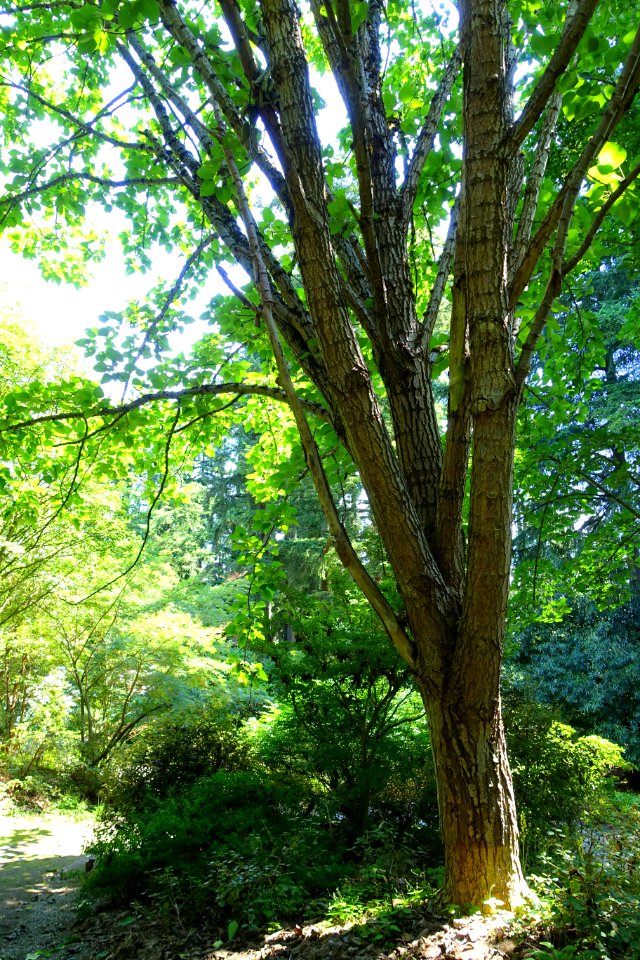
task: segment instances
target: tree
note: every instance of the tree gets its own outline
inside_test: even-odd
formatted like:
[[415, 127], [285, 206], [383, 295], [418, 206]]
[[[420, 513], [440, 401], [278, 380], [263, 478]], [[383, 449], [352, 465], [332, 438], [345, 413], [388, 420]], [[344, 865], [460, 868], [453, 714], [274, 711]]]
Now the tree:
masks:
[[[150, 510], [161, 494], [172, 461], [190, 449], [213, 448], [227, 430], [232, 407], [245, 398], [242, 416], [251, 427], [276, 431], [282, 453], [302, 449], [337, 552], [415, 677], [429, 719], [445, 851], [444, 899], [479, 904], [491, 895], [513, 906], [527, 893], [518, 857], [517, 825], [500, 708], [499, 680], [509, 583], [515, 418], [538, 342], [566, 276], [587, 257], [606, 214], [636, 217], [634, 186], [640, 166], [624, 152], [640, 78], [640, 32], [631, 6], [618, 1], [459, 0], [457, 12], [402, 2], [312, 0], [302, 13], [292, 0], [221, 0], [216, 10], [181, 0], [73, 2], [8, 6], [2, 44], [9, 71], [3, 81], [6, 192], [1, 202], [5, 230], [24, 253], [43, 256], [46, 273], [81, 283], [87, 258], [102, 256], [101, 231], [81, 228], [95, 204], [124, 213], [123, 252], [132, 270], [148, 268], [154, 244], [185, 258], [175, 283], [158, 283], [147, 299], [93, 331], [84, 344], [107, 382], [123, 384], [121, 404], [62, 384], [54, 397], [22, 396], [6, 414], [4, 438], [62, 431], [76, 456], [108, 458], [109, 433], [147, 460]], [[351, 461], [360, 476], [403, 603], [399, 613], [368, 571], [341, 522], [324, 469], [330, 450]], [[177, 302], [216, 268], [233, 296], [213, 298], [210, 330], [188, 361], [171, 349], [170, 333], [189, 319]], [[316, 119], [322, 103], [313, 85], [319, 72], [332, 73], [346, 112], [346, 126], [323, 146]], [[446, 432], [442, 443], [432, 381], [444, 360], [449, 378]], [[546, 176], [551, 142], [561, 145], [563, 164]], [[450, 320], [445, 338], [433, 333], [450, 299]]]
[[559, 622], [533, 624], [522, 633], [510, 669], [513, 685], [519, 694], [526, 690], [539, 703], [557, 708], [565, 720], [586, 732], [591, 732], [612, 740], [624, 748], [626, 760], [636, 766], [640, 763], [640, 725], [638, 601], [637, 594], [633, 600], [612, 610], [600, 611], [584, 597], [572, 597], [571, 611]]

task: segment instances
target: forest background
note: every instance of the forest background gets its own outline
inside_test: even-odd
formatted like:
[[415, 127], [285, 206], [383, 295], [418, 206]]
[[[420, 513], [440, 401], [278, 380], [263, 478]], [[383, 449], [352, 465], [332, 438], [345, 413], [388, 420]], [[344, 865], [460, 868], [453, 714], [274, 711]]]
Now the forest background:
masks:
[[[345, 911], [345, 882], [364, 900], [394, 901], [403, 889], [422, 899], [442, 881], [436, 772], [412, 664], [397, 657], [377, 616], [335, 558], [335, 520], [365, 567], [392, 634], [402, 620], [403, 592], [345, 438], [304, 380], [316, 361], [292, 346], [287, 360], [304, 395], [334, 512], [329, 521], [319, 506], [308, 448], [302, 452], [266, 342], [258, 257], [255, 288], [220, 270], [234, 296], [216, 295], [204, 312], [209, 328], [186, 354], [174, 334], [191, 321], [186, 302], [221, 251], [210, 235], [189, 250], [163, 190], [175, 184], [155, 168], [142, 173], [132, 144], [122, 194], [111, 172], [86, 172], [100, 153], [88, 148], [83, 174], [69, 173], [68, 136], [40, 157], [9, 115], [4, 135], [13, 146], [4, 205], [7, 234], [23, 255], [39, 256], [46, 275], [82, 283], [88, 258], [101, 256], [101, 238], [84, 227], [84, 204], [120, 205], [132, 223], [120, 236], [130, 270], [149, 270], [155, 244], [183, 253], [183, 267], [118, 317], [106, 314], [81, 342], [100, 384], [62, 354], [42, 349], [30, 339], [8, 301], [3, 320], [3, 390], [2, 685], [3, 761], [9, 793], [49, 790], [106, 802], [97, 881], [130, 896], [178, 882], [181, 897], [195, 909], [213, 888], [217, 921], [253, 926], [303, 911]], [[585, 174], [574, 225], [566, 230], [574, 275], [561, 293], [544, 273], [532, 278], [531, 297], [555, 293], [536, 339], [536, 307], [519, 304], [529, 377], [518, 413], [509, 619], [502, 684], [524, 862], [530, 869], [561, 849], [560, 862], [579, 854], [571, 832], [602, 816], [606, 772], [638, 761], [638, 352], [636, 127], [631, 96], [616, 140], [601, 141]], [[577, 94], [568, 83], [556, 132], [544, 117], [531, 155], [540, 205], [571, 170], [575, 123], [587, 129], [615, 98], [621, 47], [633, 38], [622, 30], [603, 45], [592, 27], [584, 36]], [[252, 194], [262, 233], [283, 264], [268, 261], [273, 280], [291, 298], [299, 276], [282, 206], [264, 203], [252, 182], [242, 187], [227, 143], [207, 141], [190, 105], [178, 105], [212, 157], [197, 159], [198, 199], [231, 210], [251, 235], [243, 203]], [[79, 51], [121, 52], [124, 37], [159, 84], [139, 40], [158, 27], [156, 4], [86, 5], [77, 10], [61, 5]], [[407, 262], [438, 284], [452, 265], [441, 217], [455, 199], [446, 177], [439, 192], [417, 197]], [[366, 240], [366, 221], [344, 171], [356, 168], [347, 136], [326, 148], [332, 244], [342, 252], [351, 228]], [[452, 422], [453, 320], [444, 296], [427, 325], [434, 413], [441, 435]], [[388, 78], [402, 115], [387, 127], [401, 152], [424, 141], [418, 124], [424, 108], [391, 45], [397, 68]], [[545, 75], [545, 59], [563, 37], [561, 20], [524, 4], [515, 22], [540, 60], [529, 63], [534, 80]], [[12, 45], [14, 62], [31, 70], [28, 90], [13, 79], [2, 88], [41, 119], [46, 112], [77, 131], [77, 119], [34, 76], [31, 52], [23, 62]], [[416, 16], [397, 33], [429, 30], [445, 89], [455, 91], [454, 28], [443, 14]], [[609, 892], [600, 904], [612, 952], [638, 944], [633, 922], [607, 926], [616, 911]], [[366, 361], [383, 396], [365, 286], [362, 298], [347, 289], [344, 296], [374, 346]], [[440, 136], [437, 163], [459, 168], [461, 133], [452, 123]], [[167, 138], [160, 108], [137, 66], [133, 71]], [[87, 83], [87, 108], [103, 121], [98, 88]], [[204, 373], [219, 400], [199, 408]], [[167, 62], [185, 70], [183, 35]], [[461, 506], [462, 536], [469, 538], [469, 489]], [[360, 3], [352, 29], [370, 29], [366, 6]], [[28, 41], [43, 49], [61, 37], [41, 32]], [[217, 211], [213, 225], [234, 235], [227, 215]], [[149, 415], [138, 400], [152, 392], [159, 403]], [[268, 98], [257, 105], [266, 112], [283, 106]], [[578, 934], [593, 939], [593, 916]], [[315, 68], [323, 60], [306, 34]], [[431, 306], [416, 279], [417, 303]], [[7, 12], [19, 22], [27, 7]]]

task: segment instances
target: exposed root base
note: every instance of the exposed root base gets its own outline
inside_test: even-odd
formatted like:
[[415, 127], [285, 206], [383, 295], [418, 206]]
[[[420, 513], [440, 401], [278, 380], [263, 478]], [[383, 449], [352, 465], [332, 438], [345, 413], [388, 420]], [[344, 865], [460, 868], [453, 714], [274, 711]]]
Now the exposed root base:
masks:
[[483, 915], [490, 916], [498, 912], [512, 912], [528, 905], [536, 905], [539, 901], [537, 895], [523, 882], [507, 893], [499, 895], [494, 890], [487, 895], [479, 896], [475, 902], [460, 902], [446, 887], [437, 892], [428, 902], [429, 908], [440, 913], [450, 913], [454, 906], [457, 914], [464, 916], [473, 914], [480, 910]]

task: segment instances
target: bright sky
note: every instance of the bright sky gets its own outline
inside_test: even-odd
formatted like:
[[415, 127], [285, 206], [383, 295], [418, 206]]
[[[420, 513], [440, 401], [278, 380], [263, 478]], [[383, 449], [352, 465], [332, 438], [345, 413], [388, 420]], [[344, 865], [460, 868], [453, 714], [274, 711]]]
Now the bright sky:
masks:
[[[35, 261], [28, 260], [12, 252], [8, 244], [0, 241], [1, 278], [8, 284], [9, 298], [18, 301], [23, 318], [33, 324], [37, 335], [46, 343], [52, 346], [71, 344], [82, 336], [86, 328], [98, 325], [100, 315], [107, 310], [117, 311], [123, 309], [129, 300], [143, 297], [153, 284], [155, 278], [153, 274], [126, 275], [118, 245], [115, 239], [103, 262], [90, 265], [90, 275], [84, 288], [78, 289], [69, 284], [58, 284], [43, 279]], [[344, 118], [331, 107], [321, 112], [319, 125], [323, 139], [331, 140]], [[165, 277], [175, 279], [182, 264], [176, 265], [175, 259], [166, 258], [167, 262], [161, 265], [162, 254], [154, 253], [154, 272], [165, 270]], [[335, 106], [337, 95], [332, 77], [323, 77], [316, 83], [325, 98]], [[197, 318], [204, 307], [207, 296], [190, 303], [190, 310]], [[114, 228], [109, 215], [97, 211], [93, 213], [98, 222], [104, 221], [105, 229]], [[222, 288], [216, 277], [215, 289], [206, 291], [209, 297]], [[236, 280], [243, 283], [242, 274]]]
[[86, 327], [97, 326], [99, 315], [106, 309], [121, 309], [129, 298], [142, 295], [149, 283], [149, 277], [135, 276], [126, 276], [115, 255], [110, 256], [95, 268], [95, 273], [85, 288], [77, 289], [70, 285], [57, 284], [43, 279], [35, 262], [21, 257], [10, 250], [5, 243], [0, 248], [3, 278], [7, 285], [9, 298], [16, 301], [24, 318], [32, 323], [38, 335], [49, 345], [69, 344], [81, 337]]

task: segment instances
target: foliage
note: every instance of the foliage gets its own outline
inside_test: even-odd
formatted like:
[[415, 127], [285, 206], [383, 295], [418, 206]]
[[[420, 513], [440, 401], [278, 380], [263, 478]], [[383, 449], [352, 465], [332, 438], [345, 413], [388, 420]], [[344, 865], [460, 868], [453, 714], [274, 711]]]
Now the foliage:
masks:
[[531, 702], [520, 702], [514, 697], [512, 702], [507, 704], [505, 720], [526, 863], [533, 864], [553, 843], [557, 831], [580, 832], [583, 822], [596, 822], [613, 787], [606, 777], [610, 770], [623, 766], [623, 755], [620, 747], [595, 735], [579, 737], [571, 727], [556, 720], [548, 709]]
[[[390, 936], [408, 907], [432, 893], [439, 880], [440, 852], [435, 821], [435, 779], [425, 771], [422, 794], [395, 796], [393, 782], [383, 776], [372, 791], [368, 829], [354, 841], [354, 822], [339, 813], [350, 796], [340, 781], [331, 789], [321, 788], [327, 776], [326, 756], [349, 756], [349, 728], [357, 714], [357, 704], [346, 709], [337, 697], [331, 720], [345, 735], [330, 739], [323, 725], [303, 724], [282, 708], [239, 726], [237, 715], [218, 709], [208, 714], [192, 712], [141, 731], [111, 768], [111, 783], [94, 850], [98, 860], [89, 880], [91, 887], [117, 898], [150, 897], [165, 912], [177, 906], [183, 919], [203, 911], [223, 927], [232, 920], [249, 927], [277, 921], [324, 918], [333, 921], [367, 923], [369, 938]], [[598, 835], [612, 816], [605, 774], [622, 760], [619, 747], [595, 737], [578, 737], [572, 729], [551, 719], [546, 711], [532, 705], [511, 705], [505, 714], [528, 860], [540, 871], [562, 842]], [[336, 672], [306, 686], [306, 696], [322, 705], [324, 695], [336, 691]], [[404, 758], [401, 741], [392, 737], [388, 755], [382, 738], [377, 762]], [[349, 671], [343, 663], [341, 691], [348, 690]], [[411, 723], [398, 725], [401, 736], [411, 732]], [[332, 639], [331, 651], [341, 650], [338, 640]], [[409, 738], [408, 758], [415, 764]], [[332, 663], [324, 650], [325, 668]]]
[[[541, 345], [520, 417], [521, 434], [516, 460], [515, 516], [517, 527], [511, 625], [516, 632], [531, 622], [560, 622], [580, 598], [589, 598], [600, 608], [617, 607], [637, 590], [638, 470], [640, 447], [637, 425], [640, 414], [640, 358], [637, 317], [640, 304], [637, 280], [626, 258], [607, 261], [599, 270], [581, 275], [563, 301]], [[553, 338], [561, 338], [568, 348], [561, 361], [553, 346]]]
[[140, 731], [110, 765], [103, 800], [119, 814], [141, 811], [167, 797], [182, 794], [196, 781], [222, 770], [233, 771], [247, 767], [249, 748], [238, 719], [209, 703], [205, 706], [194, 707], [166, 715], [150, 729]]
[[434, 775], [429, 739], [419, 697], [406, 670], [388, 645], [370, 609], [338, 569], [326, 580], [326, 590], [312, 594], [287, 591], [270, 625], [275, 639], [261, 647], [274, 663], [269, 676], [279, 704], [256, 724], [257, 749], [268, 769], [281, 771], [309, 791], [309, 804], [341, 815], [353, 839], [365, 831], [369, 825], [388, 819], [399, 831], [421, 823], [438, 849], [434, 819], [436, 805]]
[[[0, 569], [4, 578], [0, 592], [0, 677], [4, 694], [0, 701], [0, 760], [11, 776], [45, 775], [52, 770], [87, 796], [95, 797], [101, 785], [97, 769], [141, 724], [164, 710], [204, 697], [221, 682], [227, 667], [218, 657], [222, 636], [211, 627], [226, 621], [223, 602], [217, 607], [213, 594], [207, 596], [206, 613], [179, 581], [166, 559], [176, 525], [166, 530], [162, 550], [150, 549], [136, 570], [130, 569], [145, 536], [144, 510], [136, 497], [135, 477], [127, 488], [109, 478], [78, 480], [79, 462], [72, 470], [59, 450], [34, 447], [26, 459], [16, 451], [13, 460], [3, 462], [4, 478], [0, 486]], [[16, 316], [2, 321], [2, 349], [0, 356], [2, 391], [38, 388], [44, 395], [62, 376], [75, 375], [68, 361], [38, 348]], [[193, 491], [188, 487], [175, 499], [185, 508]], [[202, 505], [194, 496], [190, 516], [203, 515]]]
[[89, 602], [73, 603], [74, 597], [92, 592], [93, 584], [110, 580], [115, 563], [104, 542], [100, 557], [95, 554], [90, 575], [84, 566], [66, 574], [55, 595], [33, 607], [20, 625], [0, 636], [6, 684], [14, 691], [10, 710], [0, 710], [5, 726], [5, 756], [15, 771], [25, 773], [34, 765], [68, 772], [78, 765], [76, 780], [95, 794], [99, 782], [87, 769], [99, 767], [146, 720], [171, 707], [203, 697], [208, 689], [220, 684], [226, 668], [218, 656], [219, 635], [203, 627], [187, 613], [176, 610], [166, 598], [174, 583], [164, 568], [149, 562], [135, 574], [103, 591]]
[[637, 766], [640, 762], [640, 686], [639, 605], [637, 594], [632, 600], [613, 609], [601, 611], [588, 598], [572, 597], [572, 609], [559, 623], [536, 623], [525, 629], [520, 636], [518, 645], [512, 656], [508, 680], [522, 696], [532, 697], [558, 711], [570, 723], [584, 732], [594, 732], [623, 746], [627, 760]]
[[640, 892], [640, 863], [638, 856], [640, 837], [640, 811], [637, 805], [621, 810], [611, 803], [606, 810], [606, 820], [595, 823], [571, 842], [558, 840], [540, 861], [541, 876], [535, 878], [537, 887], [551, 909], [549, 934], [539, 950], [529, 955], [537, 960], [557, 960], [574, 957], [579, 960], [636, 960], [640, 955], [640, 920], [636, 909]]
[[90, 884], [108, 888], [118, 898], [158, 893], [171, 876], [184, 913], [196, 914], [206, 907], [210, 915], [255, 924], [281, 916], [300, 915], [307, 902], [342, 875], [345, 847], [338, 841], [339, 831], [304, 815], [295, 788], [266, 778], [264, 772], [242, 771], [211, 773], [169, 796], [155, 799], [147, 793], [146, 804], [117, 818], [114, 825], [107, 819], [93, 847], [98, 859]]
[[[220, 7], [168, 0], [62, 2], [12, 6], [0, 42], [9, 73], [0, 82], [4, 139], [0, 223], [15, 248], [40, 260], [44, 274], [58, 281], [84, 282], [88, 262], [103, 258], [107, 233], [91, 222], [96, 208], [117, 217], [121, 254], [130, 270], [149, 271], [159, 250], [167, 251], [178, 276], [164, 275], [119, 315], [107, 312], [81, 341], [102, 385], [72, 374], [51, 384], [37, 378], [2, 397], [0, 439], [7, 484], [22, 455], [66, 507], [81, 501], [80, 487], [134, 478], [130, 492], [142, 545], [159, 499], [178, 485], [179, 465], [231, 448], [233, 464], [251, 464], [249, 491], [265, 512], [233, 530], [238, 566], [251, 566], [251, 586], [228, 628], [230, 642], [250, 646], [268, 637], [272, 606], [285, 577], [270, 561], [293, 516], [283, 497], [308, 471], [336, 550], [415, 678], [429, 714], [445, 841], [450, 845], [444, 894], [455, 901], [483, 903], [491, 890], [514, 904], [527, 893], [518, 858], [498, 692], [511, 556], [512, 465], [517, 411], [528, 380], [538, 381], [537, 354], [557, 367], [553, 407], [573, 375], [566, 353], [597, 359], [592, 330], [602, 330], [607, 314], [577, 324], [559, 297], [578, 265], [595, 267], [619, 253], [638, 220], [637, 92], [640, 87], [635, 10], [621, 0], [588, 3], [461, 0], [456, 9], [409, 2], [311, 3], [302, 10], [291, 0], [221, 0]], [[89, 763], [97, 764], [149, 714], [167, 703], [165, 661], [145, 672], [142, 629], [105, 632], [105, 609], [64, 632], [80, 698], [79, 735]], [[334, 490], [357, 491], [356, 473], [365, 490], [396, 589], [372, 572], [366, 544], [356, 542]], [[213, 292], [189, 357], [176, 341], [193, 318], [187, 304], [216, 269], [230, 295]], [[320, 77], [331, 72], [344, 105], [329, 133], [321, 130]], [[106, 689], [122, 650], [130, 652], [119, 725]], [[198, 547], [215, 528], [186, 510], [177, 540]], [[214, 575], [201, 549], [172, 560], [179, 577]], [[100, 665], [96, 635], [108, 662], [98, 677], [97, 709], [84, 682], [86, 661]], [[244, 429], [257, 440], [246, 458], [230, 438], [239, 410]], [[264, 679], [264, 666], [249, 655], [238, 658], [238, 680]], [[431, 382], [447, 370], [449, 379], [446, 437], [441, 436], [444, 384], [435, 397]], [[530, 404], [531, 436], [544, 439], [546, 411]], [[614, 552], [632, 566], [626, 534]], [[361, 688], [385, 700], [383, 679]], [[566, 419], [577, 402], [575, 398], [556, 405]], [[223, 528], [228, 521], [219, 501], [212, 512]], [[540, 448], [542, 474], [556, 461]], [[604, 484], [589, 472], [585, 491]]]

